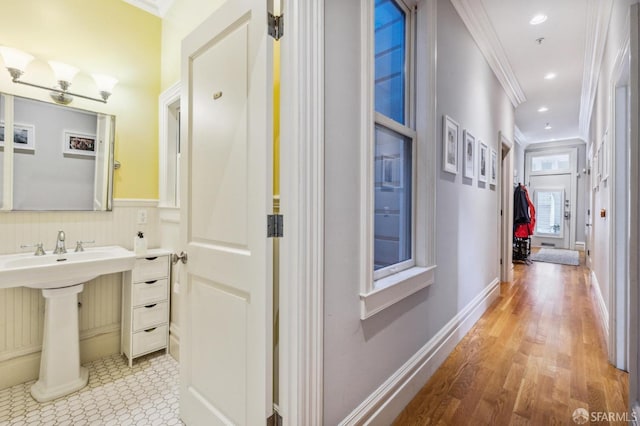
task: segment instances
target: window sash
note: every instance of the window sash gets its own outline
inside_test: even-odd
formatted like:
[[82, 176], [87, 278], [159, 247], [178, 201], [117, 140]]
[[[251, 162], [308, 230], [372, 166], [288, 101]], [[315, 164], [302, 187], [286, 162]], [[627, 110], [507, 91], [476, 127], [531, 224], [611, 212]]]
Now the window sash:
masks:
[[[373, 126], [374, 130], [371, 140], [373, 158], [369, 159], [375, 163], [376, 126], [385, 128], [409, 139], [411, 156], [411, 178], [410, 214], [410, 229], [408, 234], [411, 241], [409, 246], [410, 254], [409, 258], [382, 268], [375, 270], [375, 237], [371, 241], [371, 261], [370, 265], [373, 275], [372, 288], [376, 288], [376, 281], [415, 266], [416, 238], [416, 158], [417, 154], [416, 143], [417, 138], [416, 131], [412, 128], [414, 124], [414, 84], [413, 80], [414, 48], [414, 24], [415, 16], [410, 8], [402, 0], [390, 0], [403, 12], [404, 24], [404, 58], [403, 71], [404, 75], [403, 88], [403, 100], [402, 123], [378, 111], [375, 106], [377, 101], [376, 84], [375, 76], [376, 72], [376, 59], [375, 54], [376, 38], [375, 29], [372, 35], [373, 45], [373, 99], [374, 121]], [[374, 204], [376, 199], [375, 179], [373, 179], [371, 188]], [[370, 212], [375, 227], [375, 206]], [[370, 229], [374, 234], [376, 230]]]
[[[416, 157], [417, 153], [416, 142], [417, 136], [415, 131], [379, 113], [375, 113], [375, 127], [387, 129], [396, 134], [407, 139], [410, 146], [410, 150], [411, 172], [409, 177], [411, 193], [409, 203], [410, 215], [410, 219], [408, 235], [410, 239], [409, 248], [410, 253], [409, 258], [376, 270], [375, 265], [376, 254], [375, 249], [375, 237], [372, 241], [373, 245], [371, 266], [373, 270], [373, 287], [376, 288], [376, 281], [410, 268], [416, 265], [415, 257], [416, 245], [416, 191], [415, 187], [416, 179]], [[374, 194], [374, 207], [371, 213], [373, 217], [374, 229], [373, 231], [375, 236], [375, 219], [376, 211], [375, 207], [376, 195], [375, 180], [374, 178], [372, 190]]]

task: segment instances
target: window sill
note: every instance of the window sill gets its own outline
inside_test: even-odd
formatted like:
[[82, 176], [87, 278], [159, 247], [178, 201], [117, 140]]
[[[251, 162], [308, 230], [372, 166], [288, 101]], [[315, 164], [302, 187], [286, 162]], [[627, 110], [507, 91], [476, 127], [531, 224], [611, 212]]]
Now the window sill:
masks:
[[436, 265], [428, 267], [413, 267], [384, 278], [375, 281], [374, 288], [369, 292], [360, 294], [361, 304], [361, 319], [363, 320], [368, 318], [405, 298], [434, 283]]

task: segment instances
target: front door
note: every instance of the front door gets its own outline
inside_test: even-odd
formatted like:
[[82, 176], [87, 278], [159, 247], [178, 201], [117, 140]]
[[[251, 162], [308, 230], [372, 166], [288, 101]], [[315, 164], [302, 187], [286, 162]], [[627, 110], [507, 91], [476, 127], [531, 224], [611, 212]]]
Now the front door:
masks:
[[266, 217], [272, 208], [272, 44], [267, 32], [266, 2], [262, 0], [233, 0], [225, 3], [184, 40], [182, 46], [182, 65], [183, 87], [181, 97], [182, 140], [181, 241], [189, 259], [182, 272], [180, 370], [180, 416], [187, 425], [264, 425], [272, 407], [271, 381], [272, 313], [272, 242], [266, 238]]
[[571, 191], [571, 184], [572, 174], [562, 174], [534, 175], [530, 177], [530, 195], [536, 211], [536, 224], [532, 241], [532, 246], [542, 246], [566, 249], [571, 249], [572, 209], [573, 197]]

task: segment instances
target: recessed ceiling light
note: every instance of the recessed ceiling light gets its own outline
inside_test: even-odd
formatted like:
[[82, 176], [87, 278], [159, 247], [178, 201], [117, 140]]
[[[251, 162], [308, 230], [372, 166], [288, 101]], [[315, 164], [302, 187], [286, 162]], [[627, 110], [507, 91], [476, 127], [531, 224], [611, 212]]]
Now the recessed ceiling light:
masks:
[[556, 78], [556, 73], [550, 72], [551, 73], [547, 73], [544, 77], [544, 79], [549, 80]]
[[547, 112], [548, 110], [548, 108], [544, 106], [543, 106], [539, 108], [538, 111], [539, 112]]
[[546, 123], [546, 125], [544, 129], [547, 130], [553, 129], [552, 128], [549, 123]]
[[539, 15], [535, 15], [530, 21], [530, 24], [533, 25], [538, 25], [546, 21], [548, 17], [546, 15], [542, 14], [537, 14]]

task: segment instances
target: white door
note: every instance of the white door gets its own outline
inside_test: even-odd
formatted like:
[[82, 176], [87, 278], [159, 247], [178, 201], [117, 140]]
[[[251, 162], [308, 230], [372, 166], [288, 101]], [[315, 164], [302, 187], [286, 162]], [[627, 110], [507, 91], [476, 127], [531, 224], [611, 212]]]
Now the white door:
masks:
[[180, 415], [187, 425], [263, 425], [271, 413], [272, 281], [272, 242], [266, 238], [266, 217], [272, 207], [272, 42], [267, 33], [266, 2], [262, 0], [236, 0], [226, 2], [182, 42], [183, 87], [181, 96], [182, 142], [181, 241], [189, 257], [182, 273], [180, 356]]
[[540, 175], [530, 176], [530, 184], [529, 188], [531, 200], [535, 206], [536, 216], [536, 223], [532, 242], [532, 246], [546, 246], [565, 249], [571, 248], [571, 231], [573, 226], [572, 211], [571, 174], [559, 174], [555, 175]]

